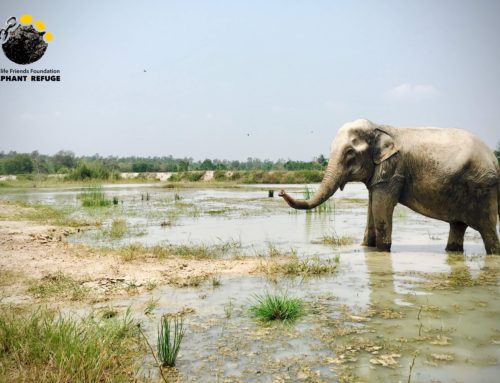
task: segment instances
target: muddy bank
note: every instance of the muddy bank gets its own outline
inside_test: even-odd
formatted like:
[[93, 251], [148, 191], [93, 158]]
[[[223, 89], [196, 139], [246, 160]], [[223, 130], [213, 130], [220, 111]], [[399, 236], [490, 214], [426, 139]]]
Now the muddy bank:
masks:
[[81, 228], [48, 225], [18, 218], [28, 213], [32, 212], [34, 208], [24, 207], [0, 200], [0, 215], [3, 219], [0, 223], [0, 271], [2, 275], [1, 296], [3, 303], [29, 303], [35, 299], [29, 291], [29, 287], [57, 275], [64, 275], [75, 280], [84, 288], [89, 289], [89, 299], [96, 301], [143, 291], [149, 288], [171, 283], [182, 286], [195, 284], [215, 274], [229, 274], [233, 275], [248, 274], [254, 272], [259, 264], [257, 258], [247, 257], [240, 259], [213, 259], [201, 260], [180, 258], [158, 259], [146, 252], [138, 260], [124, 260], [118, 251], [103, 250], [80, 244], [71, 244], [65, 239], [70, 235], [82, 230]]

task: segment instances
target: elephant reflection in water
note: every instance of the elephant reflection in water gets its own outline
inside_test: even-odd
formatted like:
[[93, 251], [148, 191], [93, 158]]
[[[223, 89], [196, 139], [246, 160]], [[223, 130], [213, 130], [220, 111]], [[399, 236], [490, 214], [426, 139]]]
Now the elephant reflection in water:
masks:
[[461, 129], [417, 128], [397, 128], [385, 125], [378, 125], [366, 120], [357, 120], [342, 126], [332, 143], [329, 162], [320, 186], [316, 193], [308, 200], [295, 200], [283, 190], [279, 194], [294, 209], [311, 209], [323, 203], [335, 193], [338, 188], [342, 190], [346, 183], [353, 181], [363, 182], [369, 191], [368, 216], [363, 245], [377, 248], [382, 251], [389, 251], [392, 243], [392, 219], [394, 207], [400, 203], [421, 214], [450, 223], [450, 229], [446, 251], [463, 251], [464, 232], [470, 226], [481, 234], [487, 253], [500, 253], [500, 244], [496, 229], [499, 212], [500, 171], [497, 159], [488, 146], [477, 137]]
[[[367, 355], [359, 354], [350, 366], [352, 370], [362, 381], [395, 381], [408, 379], [409, 365], [414, 363], [413, 372], [415, 381], [448, 380], [464, 373], [464, 363], [467, 367], [466, 375], [461, 375], [464, 381], [474, 381], [478, 373], [487, 381], [496, 377], [493, 361], [497, 359], [498, 349], [492, 344], [492, 340], [499, 340], [500, 325], [497, 320], [500, 315], [498, 284], [500, 261], [498, 257], [483, 256], [480, 260], [485, 262], [482, 268], [475, 273], [465, 264], [464, 255], [452, 254], [446, 256], [445, 273], [422, 273], [417, 278], [423, 278], [422, 287], [415, 286], [418, 282], [413, 269], [394, 272], [393, 263], [401, 259], [401, 255], [364, 249], [370, 288], [369, 318], [363, 324], [363, 330], [334, 340], [336, 344], [344, 342], [349, 345], [364, 344]], [[378, 364], [390, 363], [396, 369], [373, 368]], [[490, 365], [491, 369], [485, 369], [484, 363]], [[439, 370], [445, 363], [446, 371]], [[448, 357], [450, 361], [443, 362]]]

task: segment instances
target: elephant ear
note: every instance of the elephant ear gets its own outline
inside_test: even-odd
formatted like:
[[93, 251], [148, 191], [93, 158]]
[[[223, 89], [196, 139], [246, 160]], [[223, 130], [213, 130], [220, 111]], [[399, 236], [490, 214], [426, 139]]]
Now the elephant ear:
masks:
[[373, 160], [375, 164], [379, 164], [392, 156], [397, 153], [399, 149], [395, 142], [393, 137], [389, 133], [383, 129], [377, 128], [375, 131], [375, 141], [373, 153]]

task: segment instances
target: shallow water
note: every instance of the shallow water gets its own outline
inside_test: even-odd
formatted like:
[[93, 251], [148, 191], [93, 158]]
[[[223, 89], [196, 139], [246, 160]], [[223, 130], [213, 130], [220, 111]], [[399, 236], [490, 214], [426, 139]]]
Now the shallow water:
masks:
[[[279, 277], [271, 281], [262, 276], [221, 276], [221, 287], [213, 288], [209, 280], [200, 287], [176, 288], [167, 285], [145, 294], [118, 301], [106, 302], [106, 306], [131, 307], [141, 319], [153, 344], [160, 315], [191, 308], [195, 311], [186, 316], [186, 333], [177, 366], [180, 379], [184, 381], [273, 382], [285, 381], [490, 382], [496, 381], [500, 370], [500, 317], [499, 276], [500, 256], [485, 256], [483, 244], [476, 231], [468, 229], [465, 243], [466, 255], [444, 253], [448, 230], [446, 223], [426, 218], [399, 205], [394, 213], [393, 253], [380, 253], [360, 247], [366, 220], [367, 192], [362, 184], [348, 184], [344, 190], [335, 195], [328, 212], [312, 213], [290, 210], [280, 198], [267, 198], [267, 189], [279, 190], [283, 185], [260, 185], [229, 189], [164, 189], [149, 185], [106, 186], [105, 191], [109, 197], [118, 196], [119, 206], [100, 209], [83, 209], [76, 197], [80, 189], [59, 189], [30, 192], [2, 191], [0, 198], [19, 199], [33, 203], [43, 203], [68, 209], [73, 216], [103, 219], [103, 227], [72, 237], [72, 241], [102, 246], [118, 246], [135, 242], [151, 245], [164, 243], [191, 244], [195, 243], [212, 244], [235, 241], [240, 244], [238, 251], [243, 255], [265, 254], [269, 244], [283, 250], [295, 249], [299, 257], [339, 258], [338, 268], [333, 274], [320, 277]], [[303, 298], [307, 307], [307, 315], [290, 326], [265, 326], [252, 319], [248, 311], [257, 294], [276, 291]], [[122, 239], [112, 239], [102, 233], [117, 218], [125, 219], [131, 229]], [[313, 242], [332, 233], [353, 237], [353, 245], [338, 248]], [[158, 378], [152, 358], [146, 355], [141, 374]], [[159, 299], [157, 307], [148, 317], [143, 314], [145, 305], [152, 298]], [[286, 186], [292, 195], [301, 196], [302, 187]]]

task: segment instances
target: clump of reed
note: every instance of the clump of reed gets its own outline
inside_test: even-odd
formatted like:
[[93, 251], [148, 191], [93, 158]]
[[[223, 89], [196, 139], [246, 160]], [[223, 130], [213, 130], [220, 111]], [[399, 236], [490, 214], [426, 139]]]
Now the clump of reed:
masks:
[[83, 207], [105, 207], [111, 205], [112, 201], [106, 198], [105, 194], [101, 185], [91, 185], [80, 192], [80, 193], [77, 197], [81, 202]]
[[163, 315], [161, 319], [160, 326], [158, 330], [158, 335], [157, 352], [159, 360], [164, 367], [171, 367], [175, 366], [176, 361], [185, 332], [183, 326], [183, 318], [179, 314], [172, 317]]
[[[311, 210], [306, 210], [306, 213], [331, 213], [332, 211], [332, 206], [330, 205], [330, 201], [325, 201], [325, 202]], [[303, 198], [307, 200], [311, 198], [313, 196], [314, 192], [306, 185], [303, 192]]]

